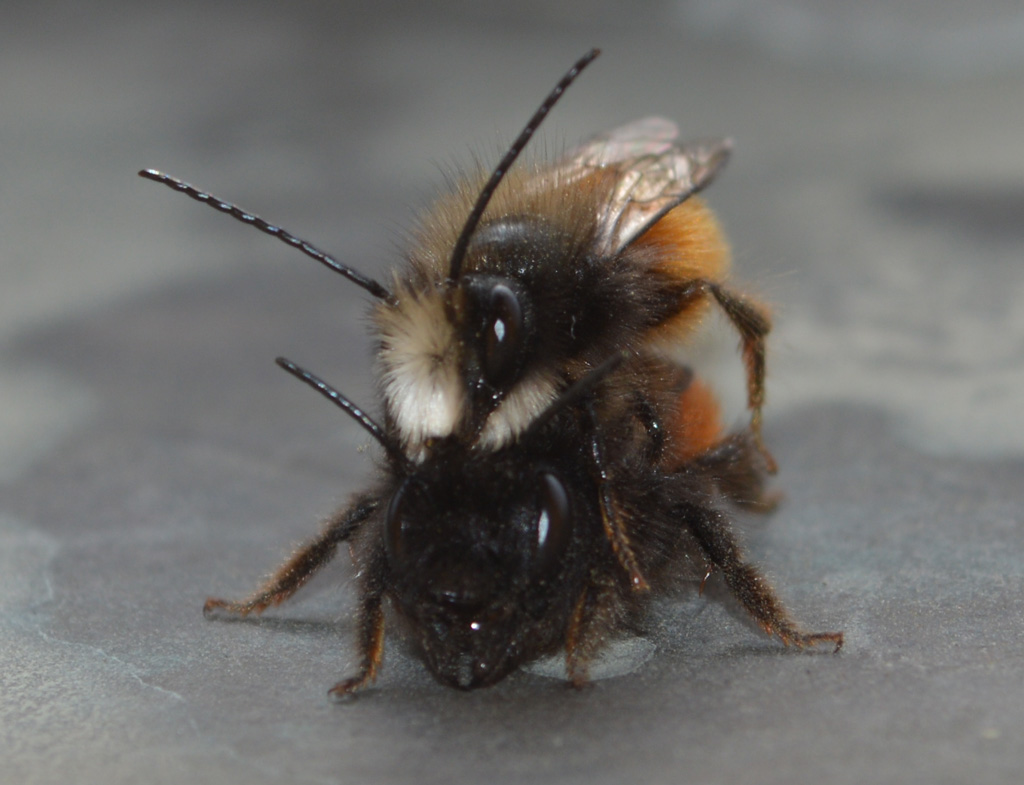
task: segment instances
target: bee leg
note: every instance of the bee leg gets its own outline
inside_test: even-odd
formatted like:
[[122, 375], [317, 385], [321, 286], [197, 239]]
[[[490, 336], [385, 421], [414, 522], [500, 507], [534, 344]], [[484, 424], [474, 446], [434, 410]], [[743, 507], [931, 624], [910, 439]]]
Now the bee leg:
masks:
[[380, 505], [380, 500], [374, 497], [363, 497], [350, 507], [345, 508], [329, 519], [320, 535], [302, 546], [254, 593], [247, 599], [240, 601], [230, 601], [211, 597], [205, 601], [203, 612], [209, 619], [219, 612], [243, 616], [253, 613], [260, 614], [268, 607], [280, 604], [290, 597], [310, 579], [313, 574], [332, 559], [340, 542], [346, 541]]
[[566, 632], [566, 670], [570, 685], [579, 690], [589, 683], [589, 664], [604, 642], [608, 631], [614, 629], [622, 613], [621, 602], [615, 586], [610, 583], [599, 584], [593, 583], [587, 586], [578, 598]]
[[[596, 425], [592, 430], [591, 443], [591, 454], [594, 469], [597, 474], [603, 527], [616, 558], [629, 575], [630, 583], [635, 591], [649, 591], [649, 585], [640, 570], [639, 565], [622, 522], [622, 515], [619, 507], [610, 490], [612, 484], [609, 469], [605, 461], [603, 447]], [[592, 403], [587, 403], [587, 412], [593, 425], [597, 422]]]
[[755, 445], [766, 461], [768, 473], [773, 474], [777, 471], [776, 462], [762, 440], [762, 411], [765, 395], [765, 360], [766, 356], [765, 339], [771, 328], [771, 322], [767, 313], [753, 301], [718, 284], [707, 281], [707, 287], [730, 320], [740, 335], [748, 389], [748, 407], [751, 411], [751, 428]]
[[383, 656], [385, 620], [383, 610], [383, 598], [386, 579], [386, 556], [383, 548], [379, 547], [374, 552], [363, 574], [363, 592], [360, 611], [358, 647], [361, 657], [360, 667], [358, 673], [335, 684], [328, 692], [329, 697], [336, 701], [343, 700], [355, 692], [367, 686], [375, 681]]
[[[643, 444], [643, 453], [648, 463], [655, 464], [660, 463], [665, 457], [668, 445], [668, 432], [663, 421], [663, 414], [646, 391], [635, 390], [630, 397], [634, 416], [641, 427], [646, 438]], [[683, 400], [695, 379], [694, 372], [689, 367], [662, 364], [654, 370], [665, 387], [665, 392], [672, 395], [677, 402]]]
[[761, 513], [771, 512], [779, 503], [782, 494], [775, 492], [768, 492], [765, 487], [765, 475], [768, 471], [763, 455], [752, 442], [750, 434], [745, 432], [730, 435], [695, 458], [694, 462], [714, 478], [719, 490], [733, 503], [751, 511]]
[[681, 511], [691, 532], [710, 561], [722, 571], [727, 585], [741, 603], [767, 633], [777, 635], [785, 644], [802, 648], [830, 642], [838, 652], [843, 643], [843, 632], [806, 633], [791, 619], [765, 579], [753, 565], [745, 561], [725, 515], [719, 511], [690, 504], [682, 506]]
[[704, 297], [710, 292], [740, 335], [743, 359], [746, 372], [748, 392], [748, 407], [751, 411], [751, 430], [753, 434], [755, 445], [766, 461], [768, 473], [773, 474], [777, 471], [776, 463], [764, 443], [761, 435], [763, 406], [765, 397], [765, 376], [766, 354], [765, 339], [771, 328], [771, 321], [764, 308], [749, 298], [732, 291], [713, 281], [702, 279], [688, 281], [681, 293], [681, 302], [683, 308]]
[[589, 586], [581, 595], [577, 601], [572, 614], [566, 634], [566, 671], [569, 682], [575, 689], [582, 689], [588, 681], [587, 668], [588, 662], [582, 651], [580, 646], [583, 624], [589, 591]]
[[602, 521], [606, 535], [619, 562], [628, 574], [631, 587], [636, 591], [648, 591], [650, 587], [640, 570], [638, 562], [622, 523], [622, 517], [618, 503], [612, 496], [607, 482], [603, 482], [601, 490], [601, 505]]
[[660, 462], [665, 452], [666, 440], [666, 433], [650, 400], [644, 396], [634, 393], [633, 404], [637, 417], [641, 424], [647, 437], [645, 448], [648, 461], [653, 464]]

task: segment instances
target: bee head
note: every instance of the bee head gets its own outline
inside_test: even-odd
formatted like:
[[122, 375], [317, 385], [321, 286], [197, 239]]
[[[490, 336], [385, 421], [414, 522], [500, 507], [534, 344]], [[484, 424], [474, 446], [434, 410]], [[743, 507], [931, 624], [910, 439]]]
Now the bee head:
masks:
[[457, 313], [456, 322], [461, 325], [463, 352], [463, 377], [473, 399], [473, 410], [485, 416], [500, 402], [506, 392], [520, 380], [530, 359], [535, 360], [545, 353], [540, 351], [534, 273], [544, 267], [549, 258], [558, 258], [562, 245], [547, 227], [536, 220], [508, 219], [488, 224], [477, 231], [470, 248], [471, 270], [463, 274], [453, 292]]
[[557, 641], [563, 624], [551, 620], [567, 618], [574, 592], [559, 590], [574, 583], [578, 567], [577, 506], [582, 502], [571, 492], [571, 484], [552, 468], [521, 465], [489, 456], [478, 465], [455, 474], [428, 465], [401, 483], [386, 512], [385, 543], [393, 596], [399, 612], [409, 621], [431, 671], [444, 683], [465, 689], [491, 685], [515, 669], [543, 638]]

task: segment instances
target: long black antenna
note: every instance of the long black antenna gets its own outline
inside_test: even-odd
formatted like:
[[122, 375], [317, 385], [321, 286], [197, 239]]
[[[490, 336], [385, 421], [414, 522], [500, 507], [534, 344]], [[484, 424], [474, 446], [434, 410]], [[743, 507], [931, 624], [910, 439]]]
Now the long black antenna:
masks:
[[578, 60], [562, 78], [534, 114], [493, 171], [488, 181], [481, 191], [470, 213], [454, 246], [450, 260], [448, 281], [456, 281], [460, 275], [462, 264], [470, 241], [485, 210], [497, 187], [535, 132], [550, 110], [557, 102], [568, 87], [585, 67], [589, 65], [600, 53], [600, 49], [594, 48]]
[[387, 435], [385, 431], [372, 418], [345, 396], [326, 382], [315, 375], [283, 357], [278, 357], [275, 362], [285, 370], [323, 395], [344, 411], [368, 432], [387, 452], [392, 459], [403, 465], [407, 465], [408, 461], [399, 448]]
[[377, 298], [387, 300], [391, 298], [390, 292], [378, 282], [343, 264], [306, 241], [229, 202], [224, 201], [174, 177], [153, 169], [145, 169], [138, 172], [141, 177], [161, 183], [192, 198], [278, 239], [295, 248], [314, 259], [333, 271], [339, 273]]

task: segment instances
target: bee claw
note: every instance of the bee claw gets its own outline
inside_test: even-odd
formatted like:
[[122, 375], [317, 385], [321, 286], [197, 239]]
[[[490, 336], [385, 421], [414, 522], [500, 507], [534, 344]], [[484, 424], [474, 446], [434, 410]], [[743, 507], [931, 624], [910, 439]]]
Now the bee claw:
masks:
[[365, 675], [361, 675], [345, 679], [333, 686], [328, 692], [328, 699], [335, 703], [343, 703], [351, 701], [355, 699], [358, 692], [362, 690], [371, 680]]

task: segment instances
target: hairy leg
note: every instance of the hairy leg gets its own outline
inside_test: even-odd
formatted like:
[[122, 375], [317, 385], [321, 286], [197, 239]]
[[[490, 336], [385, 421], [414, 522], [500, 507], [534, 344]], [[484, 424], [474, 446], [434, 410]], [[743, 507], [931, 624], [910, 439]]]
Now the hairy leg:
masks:
[[776, 463], [762, 440], [762, 410], [765, 398], [766, 337], [771, 329], [771, 320], [764, 308], [751, 299], [710, 280], [696, 279], [687, 283], [682, 295], [683, 304], [704, 298], [710, 293], [728, 318], [740, 336], [742, 355], [746, 372], [748, 393], [748, 407], [751, 411], [751, 428], [755, 445], [764, 457], [768, 473], [773, 474], [777, 471]]
[[649, 591], [649, 585], [641, 572], [624, 526], [622, 511], [612, 492], [613, 483], [610, 469], [605, 459], [604, 449], [597, 424], [597, 418], [592, 404], [587, 404], [587, 412], [592, 425], [590, 449], [593, 469], [597, 476], [599, 498], [603, 528], [614, 553], [624, 570], [628, 573], [631, 586], [638, 591]]
[[334, 556], [338, 545], [348, 539], [381, 504], [380, 499], [370, 496], [361, 498], [349, 507], [343, 509], [328, 521], [320, 535], [300, 547], [259, 589], [243, 601], [231, 601], [209, 597], [204, 604], [204, 615], [210, 616], [216, 612], [245, 616], [251, 613], [259, 614], [268, 607], [280, 604], [291, 596]]
[[693, 462], [714, 481], [720, 492], [732, 503], [754, 512], [765, 513], [772, 511], [779, 503], [780, 493], [765, 491], [765, 477], [769, 468], [748, 431], [743, 431], [728, 436], [710, 449], [696, 457]]
[[771, 328], [771, 323], [767, 314], [751, 300], [716, 284], [709, 284], [709, 289], [740, 335], [748, 388], [748, 407], [751, 411], [751, 428], [756, 446], [765, 459], [768, 473], [774, 474], [777, 470], [776, 463], [762, 440], [762, 411], [765, 395], [765, 360], [766, 356], [765, 339]]
[[329, 696], [336, 700], [341, 700], [375, 681], [383, 655], [384, 628], [383, 598], [387, 573], [386, 556], [383, 547], [376, 547], [363, 571], [362, 595], [360, 607], [358, 641], [358, 648], [360, 655], [360, 668], [356, 675], [340, 681], [329, 690]]
[[776, 635], [787, 645], [793, 645], [801, 648], [824, 643], [833, 643], [837, 652], [843, 644], [843, 632], [806, 633], [792, 620], [764, 578], [754, 566], [744, 560], [728, 519], [722, 512], [688, 503], [679, 510], [693, 535], [711, 562], [723, 573], [726, 583], [735, 596], [767, 633]]
[[566, 633], [566, 669], [570, 684], [577, 689], [584, 687], [588, 682], [588, 671], [590, 662], [606, 641], [608, 634], [618, 626], [623, 614], [622, 600], [614, 581], [607, 579], [587, 585], [578, 599]]

